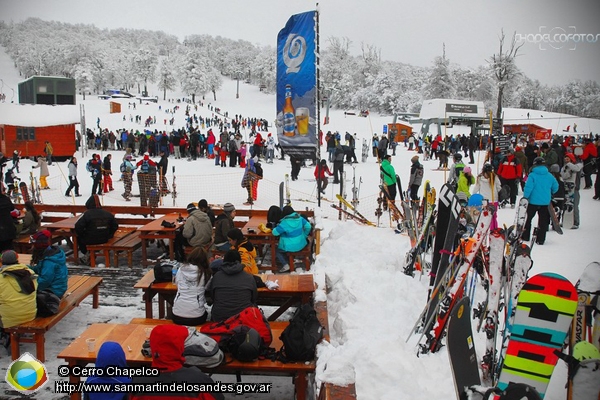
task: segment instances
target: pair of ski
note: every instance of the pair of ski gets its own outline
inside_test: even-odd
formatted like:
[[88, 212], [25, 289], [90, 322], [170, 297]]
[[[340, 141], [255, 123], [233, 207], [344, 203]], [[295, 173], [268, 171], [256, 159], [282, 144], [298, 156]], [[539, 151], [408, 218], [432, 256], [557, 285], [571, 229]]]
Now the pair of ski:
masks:
[[41, 194], [41, 190], [37, 182], [37, 179], [34, 177], [32, 172], [30, 172], [30, 185], [31, 195], [25, 182], [19, 182], [19, 189], [24, 202], [31, 201], [37, 204], [42, 203]]
[[365, 217], [349, 202], [345, 199], [340, 194], [336, 194], [336, 197], [344, 206], [353, 211], [352, 213], [336, 204], [331, 204], [331, 207], [337, 210], [345, 215], [350, 218], [360, 223], [371, 226], [376, 226], [376, 224], [372, 222]]

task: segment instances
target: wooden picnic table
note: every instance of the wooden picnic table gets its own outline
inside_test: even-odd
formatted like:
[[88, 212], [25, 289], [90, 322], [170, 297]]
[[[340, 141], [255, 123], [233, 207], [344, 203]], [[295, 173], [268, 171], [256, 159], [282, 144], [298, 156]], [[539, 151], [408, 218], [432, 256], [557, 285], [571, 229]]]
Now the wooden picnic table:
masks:
[[[267, 216], [251, 216], [242, 229], [243, 234], [247, 237], [252, 244], [268, 244], [271, 252], [271, 268], [275, 273], [277, 270], [276, 255], [276, 251], [278, 244], [278, 238], [270, 233], [264, 233], [257, 227], [261, 224], [267, 225]], [[262, 263], [260, 267], [265, 267]]]
[[[137, 229], [140, 233], [140, 238], [142, 242], [141, 251], [142, 249], [142, 263], [145, 267], [153, 262], [147, 259], [147, 248], [149, 240], [165, 239], [169, 239], [169, 254], [170, 260], [174, 260], [174, 243], [177, 231], [183, 224], [177, 221], [182, 214], [172, 213], [163, 216]], [[161, 224], [166, 221], [174, 224], [174, 227], [166, 227]]]
[[[65, 349], [61, 351], [57, 358], [64, 359], [71, 368], [77, 365], [82, 366], [95, 362], [99, 348], [104, 342], [111, 341], [119, 343], [124, 350], [127, 364], [130, 367], [143, 365], [149, 366], [152, 360], [143, 356], [141, 352], [142, 345], [146, 339], [145, 331], [149, 324], [108, 324], [100, 323], [90, 325], [83, 333], [72, 341]], [[226, 359], [221, 365], [213, 369], [206, 369], [207, 373], [217, 373], [234, 374], [245, 373], [263, 375], [278, 375], [291, 376], [295, 385], [298, 398], [305, 399], [308, 382], [307, 374], [315, 372], [316, 361], [306, 362], [294, 362], [284, 363], [267, 359], [245, 362], [237, 361], [227, 354]], [[279, 338], [288, 322], [273, 322], [271, 326], [273, 337], [272, 347], [278, 350], [283, 346]], [[85, 341], [90, 338], [94, 338], [96, 343], [94, 352], [89, 352]], [[80, 381], [80, 376], [70, 376], [69, 380], [72, 385], [78, 385]], [[81, 392], [75, 392], [71, 394], [71, 399], [81, 399]], [[156, 321], [161, 324], [166, 322]]]
[[43, 225], [43, 228], [49, 230], [53, 236], [61, 236], [68, 240], [67, 241], [71, 240], [73, 247], [73, 260], [75, 264], [79, 264], [78, 251], [78, 243], [77, 236], [75, 232], [75, 224], [83, 214], [79, 214], [79, 215], [71, 217], [55, 222], [49, 224]]
[[[259, 277], [264, 281], [270, 280], [273, 281], [277, 280], [280, 288], [276, 290], [270, 290], [264, 287], [258, 289], [258, 303], [262, 305], [275, 305], [279, 306], [275, 312], [268, 317], [268, 321], [274, 321], [288, 309], [295, 304], [300, 303], [308, 303], [311, 299], [315, 290], [315, 286], [312, 274], [260, 274]], [[154, 283], [154, 272], [151, 268], [133, 287], [142, 290], [145, 304], [146, 318], [153, 318], [153, 311], [152, 302], [154, 297], [158, 294], [159, 316], [161, 319], [165, 317], [165, 303], [171, 303], [177, 292], [177, 288], [176, 284], [169, 282]]]

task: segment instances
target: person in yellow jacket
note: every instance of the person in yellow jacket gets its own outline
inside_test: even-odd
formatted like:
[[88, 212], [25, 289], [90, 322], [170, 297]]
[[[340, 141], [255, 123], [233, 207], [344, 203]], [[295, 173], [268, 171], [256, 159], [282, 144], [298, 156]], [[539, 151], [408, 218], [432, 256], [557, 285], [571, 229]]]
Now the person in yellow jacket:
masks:
[[36, 318], [37, 311], [36, 298], [37, 281], [33, 271], [23, 264], [19, 264], [17, 254], [12, 250], [6, 250], [1, 254], [0, 279], [0, 328], [7, 328], [31, 321]]
[[253, 244], [248, 241], [239, 228], [234, 228], [229, 231], [227, 235], [232, 248], [235, 248], [239, 253], [241, 258], [241, 262], [244, 267], [244, 271], [250, 274], [254, 275], [258, 274], [258, 270], [256, 262], [256, 257], [257, 253]]

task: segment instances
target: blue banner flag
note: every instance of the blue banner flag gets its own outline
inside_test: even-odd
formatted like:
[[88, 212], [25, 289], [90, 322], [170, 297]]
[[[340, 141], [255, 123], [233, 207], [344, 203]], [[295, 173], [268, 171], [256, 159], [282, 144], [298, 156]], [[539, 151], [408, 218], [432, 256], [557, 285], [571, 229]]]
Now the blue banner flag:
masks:
[[291, 16], [285, 27], [279, 32], [277, 40], [277, 117], [276, 124], [279, 144], [286, 154], [306, 158], [315, 158], [317, 148], [316, 89], [316, 39], [315, 28], [316, 10]]

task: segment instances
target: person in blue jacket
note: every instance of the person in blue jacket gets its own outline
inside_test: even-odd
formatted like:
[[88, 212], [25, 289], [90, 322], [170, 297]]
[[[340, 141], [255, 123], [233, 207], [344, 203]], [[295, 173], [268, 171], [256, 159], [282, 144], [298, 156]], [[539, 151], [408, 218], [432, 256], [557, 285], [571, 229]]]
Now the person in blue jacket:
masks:
[[282, 267], [278, 272], [286, 272], [290, 270], [287, 253], [300, 251], [308, 244], [308, 237], [312, 228], [310, 222], [295, 212], [291, 206], [285, 206], [282, 211], [282, 218], [277, 226], [273, 229], [272, 234], [279, 237], [278, 247], [276, 253], [276, 257]]
[[[109, 366], [116, 366], [120, 368], [127, 368], [126, 359], [124, 351], [119, 343], [109, 341], [103, 343], [98, 351], [95, 366], [98, 368], [103, 369]], [[133, 380], [129, 377], [121, 376], [99, 376], [93, 375], [87, 379], [86, 384], [105, 384], [112, 385], [129, 384]], [[84, 395], [84, 400], [125, 400], [129, 398], [129, 394], [124, 392], [106, 392], [102, 393], [96, 392], [86, 392]]]
[[522, 236], [522, 240], [526, 241], [530, 240], [531, 221], [537, 212], [538, 216], [538, 232], [536, 242], [539, 245], [543, 245], [545, 241], [546, 235], [550, 221], [550, 216], [548, 207], [551, 202], [552, 195], [558, 191], [559, 186], [557, 180], [549, 171], [545, 164], [545, 160], [541, 157], [536, 157], [524, 188], [524, 192], [523, 197], [529, 200], [527, 211], [527, 217]]
[[[38, 284], [38, 291], [48, 290], [61, 299], [68, 287], [68, 272], [66, 264], [66, 256], [64, 252], [60, 247], [50, 244], [51, 233], [47, 230], [42, 230], [33, 235], [32, 240], [34, 249], [34, 253], [36, 262], [31, 268], [38, 276], [37, 280]], [[39, 262], [37, 260], [40, 253]]]

